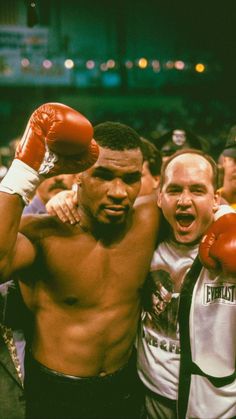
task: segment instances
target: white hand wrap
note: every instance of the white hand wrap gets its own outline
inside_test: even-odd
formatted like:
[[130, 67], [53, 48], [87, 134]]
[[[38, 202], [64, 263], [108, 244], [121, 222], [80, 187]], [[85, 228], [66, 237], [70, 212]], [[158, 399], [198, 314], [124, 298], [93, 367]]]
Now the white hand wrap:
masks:
[[44, 179], [43, 177], [38, 174], [35, 170], [20, 160], [14, 159], [7, 173], [0, 184], [0, 191], [10, 194], [19, 194], [22, 198], [25, 204], [27, 205], [34, 194], [37, 187]]
[[226, 214], [231, 213], [235, 213], [235, 211], [231, 206], [226, 204], [221, 204], [223, 205], [220, 205], [218, 210], [215, 212], [214, 217], [214, 221], [218, 220], [218, 218], [219, 218]]

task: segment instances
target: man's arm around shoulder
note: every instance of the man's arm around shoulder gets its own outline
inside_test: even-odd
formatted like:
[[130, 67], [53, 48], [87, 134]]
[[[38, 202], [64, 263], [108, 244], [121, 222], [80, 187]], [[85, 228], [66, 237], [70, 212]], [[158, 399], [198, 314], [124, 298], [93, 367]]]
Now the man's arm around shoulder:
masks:
[[160, 229], [160, 225], [162, 217], [162, 213], [158, 207], [156, 194], [151, 195], [141, 196], [136, 199], [134, 207], [136, 215], [136, 219], [137, 219], [140, 227], [140, 229], [142, 225], [149, 234], [149, 239], [154, 238], [155, 242], [157, 242], [158, 234]]

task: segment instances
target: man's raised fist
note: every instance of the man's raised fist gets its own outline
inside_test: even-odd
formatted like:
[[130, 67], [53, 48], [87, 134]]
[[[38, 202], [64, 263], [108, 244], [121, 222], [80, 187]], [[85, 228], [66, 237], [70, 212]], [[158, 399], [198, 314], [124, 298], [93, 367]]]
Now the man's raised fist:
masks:
[[22, 138], [17, 147], [14, 160], [6, 175], [1, 183], [0, 191], [10, 194], [20, 194], [26, 204], [34, 194], [36, 188], [44, 178], [60, 174], [64, 174], [77, 173], [85, 170], [94, 164], [98, 158], [99, 150], [98, 146], [93, 138], [93, 128], [90, 122], [81, 114], [75, 110], [63, 104], [57, 103], [46, 103], [34, 111], [29, 120]]
[[63, 104], [57, 103], [46, 103], [34, 111], [30, 118], [22, 138], [16, 150], [15, 158], [22, 161], [44, 176], [50, 176], [61, 173], [77, 173], [84, 170], [94, 164], [98, 156], [98, 147], [93, 138], [93, 128], [90, 122], [81, 114], [75, 110]]

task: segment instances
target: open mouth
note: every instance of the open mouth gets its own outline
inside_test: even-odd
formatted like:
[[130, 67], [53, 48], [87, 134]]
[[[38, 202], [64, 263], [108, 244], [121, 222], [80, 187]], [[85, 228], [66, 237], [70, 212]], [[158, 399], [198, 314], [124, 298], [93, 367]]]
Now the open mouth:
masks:
[[176, 214], [176, 219], [178, 223], [181, 227], [187, 228], [188, 227], [192, 224], [195, 219], [194, 215], [192, 214], [182, 213], [178, 213], [180, 214]]

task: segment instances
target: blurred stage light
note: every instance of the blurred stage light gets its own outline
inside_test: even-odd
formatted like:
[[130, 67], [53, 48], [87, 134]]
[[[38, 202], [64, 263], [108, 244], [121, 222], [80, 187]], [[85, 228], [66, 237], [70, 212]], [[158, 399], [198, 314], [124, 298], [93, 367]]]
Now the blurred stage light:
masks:
[[129, 60], [128, 59], [125, 63], [126, 68], [128, 69], [132, 69], [133, 67], [133, 62]]
[[51, 61], [47, 59], [43, 61], [43, 67], [46, 69], [50, 69], [52, 66], [53, 65]]
[[95, 66], [95, 62], [92, 60], [88, 60], [86, 63], [86, 67], [88, 70], [92, 70]]
[[205, 71], [205, 65], [201, 63], [199, 63], [195, 65], [195, 69], [197, 73], [198, 72], [201, 73]]
[[107, 71], [108, 70], [107, 63], [103, 62], [105, 63], [101, 63], [100, 67], [101, 71]]
[[110, 69], [114, 68], [116, 64], [114, 60], [113, 59], [109, 59], [107, 62], [107, 67]]
[[66, 59], [64, 63], [65, 68], [70, 69], [74, 68], [74, 61], [70, 59]]
[[138, 65], [141, 69], [145, 69], [148, 65], [148, 60], [145, 58], [140, 58], [138, 61]]
[[151, 64], [154, 72], [159, 72], [160, 70], [160, 62], [157, 60], [152, 60], [152, 63]]
[[175, 60], [174, 67], [178, 70], [183, 70], [185, 67], [185, 63], [183, 61], [179, 60], [177, 60], [176, 62]]
[[21, 66], [25, 68], [29, 66], [30, 65], [30, 61], [26, 58], [23, 58], [21, 61]]

